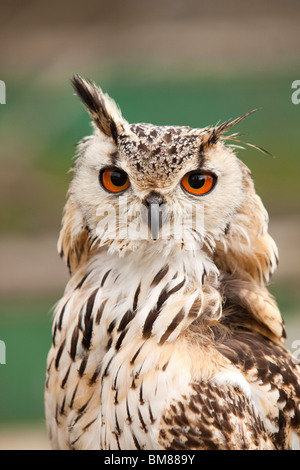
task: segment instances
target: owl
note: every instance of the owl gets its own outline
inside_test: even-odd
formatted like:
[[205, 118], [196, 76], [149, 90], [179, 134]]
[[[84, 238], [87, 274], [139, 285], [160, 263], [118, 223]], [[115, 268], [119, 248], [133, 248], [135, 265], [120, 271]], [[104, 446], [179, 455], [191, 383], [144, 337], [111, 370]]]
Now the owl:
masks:
[[268, 215], [254, 187], [250, 171], [235, 155], [239, 135], [226, 132], [251, 113], [215, 126], [197, 129], [186, 126], [158, 126], [150, 124], [128, 124], [113, 100], [91, 81], [75, 76], [72, 81], [75, 91], [86, 107], [92, 119], [94, 133], [79, 143], [58, 243], [58, 250], [71, 274], [62, 299], [55, 306], [51, 348], [48, 356], [45, 389], [45, 413], [51, 445], [55, 449], [160, 450], [274, 450], [299, 448], [300, 424], [300, 368], [284, 345], [285, 327], [276, 303], [266, 287], [278, 263], [277, 247], [268, 232]]

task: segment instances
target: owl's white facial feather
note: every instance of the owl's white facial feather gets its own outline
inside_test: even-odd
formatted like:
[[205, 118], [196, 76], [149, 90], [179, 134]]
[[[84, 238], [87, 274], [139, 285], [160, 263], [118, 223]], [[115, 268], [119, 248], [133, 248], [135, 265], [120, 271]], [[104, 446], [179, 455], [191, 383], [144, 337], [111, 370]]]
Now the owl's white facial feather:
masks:
[[[118, 150], [111, 139], [97, 132], [84, 146], [75, 169], [75, 176], [71, 189], [72, 196], [80, 208], [83, 219], [94, 237], [100, 234], [99, 240], [100, 246], [107, 245], [123, 254], [125, 251], [138, 249], [136, 239], [147, 239], [155, 251], [164, 251], [166, 245], [185, 246], [189, 249], [198, 250], [209, 240], [222, 238], [225, 228], [234, 217], [238, 207], [243, 201], [243, 176], [239, 162], [231, 150], [226, 148], [223, 143], [218, 143], [203, 154], [203, 165], [199, 169], [199, 156], [194, 149], [181, 165], [177, 165], [165, 186], [159, 181], [156, 185], [153, 176], [153, 167], [149, 165], [149, 177], [146, 172], [147, 159], [146, 155], [142, 181], [132, 162], [135, 158], [131, 153], [129, 162], [125, 154]], [[145, 199], [151, 191], [157, 191], [165, 198], [161, 210], [163, 220], [168, 221], [168, 227], [163, 226], [158, 240], [154, 244], [149, 235], [145, 221]], [[196, 196], [186, 193], [181, 184], [181, 180], [186, 173], [194, 170], [209, 171], [216, 175], [217, 183], [211, 192], [202, 196]], [[100, 184], [99, 175], [102, 168], [111, 166], [117, 160], [116, 166], [127, 173], [130, 183], [129, 189], [120, 194], [109, 194]], [[160, 164], [168, 164], [167, 146], [165, 160], [160, 156]], [[107, 228], [104, 232], [101, 223], [104, 217]], [[191, 230], [191, 214], [193, 218], [193, 234]], [[134, 223], [138, 229], [134, 234]], [[144, 250], [145, 242], [139, 247]], [[126, 230], [130, 222], [130, 230]], [[150, 126], [155, 130], [156, 126]], [[171, 147], [175, 144], [171, 141]]]

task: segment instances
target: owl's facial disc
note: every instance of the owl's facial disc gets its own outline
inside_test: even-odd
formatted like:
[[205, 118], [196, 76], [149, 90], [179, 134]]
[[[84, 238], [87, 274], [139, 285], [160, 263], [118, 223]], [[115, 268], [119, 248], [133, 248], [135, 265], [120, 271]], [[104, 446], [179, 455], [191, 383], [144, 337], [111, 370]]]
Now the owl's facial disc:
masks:
[[[99, 173], [99, 182], [102, 188], [113, 197], [112, 204], [112, 213], [118, 214], [114, 220], [110, 220], [110, 230], [118, 232], [119, 223], [124, 228], [129, 218], [131, 222], [136, 218], [137, 228], [137, 233], [140, 229], [138, 227], [140, 223], [145, 224], [149, 230], [143, 231], [143, 239], [157, 240], [161, 238], [168, 239], [175, 237], [175, 232], [177, 238], [181, 237], [186, 238], [186, 234], [192, 230], [203, 232], [202, 222], [200, 229], [196, 223], [196, 218], [199, 223], [199, 217], [188, 210], [187, 205], [192, 209], [193, 205], [198, 207], [199, 210], [203, 210], [203, 206], [196, 203], [196, 198], [201, 198], [213, 190], [217, 181], [217, 176], [210, 172], [199, 169], [190, 171], [176, 181], [178, 190], [175, 188], [162, 194], [161, 190], [156, 188], [145, 190], [141, 187], [142, 197], [136, 184], [131, 184], [130, 178], [127, 173], [122, 168], [113, 166], [104, 166]], [[174, 201], [171, 194], [174, 190], [182, 194], [188, 196], [183, 201], [184, 208], [178, 212], [178, 207], [174, 208]], [[134, 200], [137, 196], [140, 205], [136, 216], [133, 215], [136, 207]], [[117, 211], [115, 209], [115, 203], [121, 196], [121, 205]], [[126, 237], [130, 238], [132, 232], [128, 232]], [[129, 200], [126, 195], [128, 189], [129, 191]], [[137, 234], [133, 234], [134, 239], [136, 239]]]

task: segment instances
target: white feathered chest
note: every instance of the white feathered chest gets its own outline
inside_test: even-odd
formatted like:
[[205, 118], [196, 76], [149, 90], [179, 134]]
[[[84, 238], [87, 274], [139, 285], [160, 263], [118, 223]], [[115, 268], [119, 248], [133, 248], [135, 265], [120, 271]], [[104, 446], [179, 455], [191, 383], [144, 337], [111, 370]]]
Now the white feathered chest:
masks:
[[[191, 348], [184, 337], [174, 343], [182, 331], [202, 313], [208, 316], [208, 302], [212, 321], [217, 320], [220, 314], [220, 299], [217, 290], [207, 286], [207, 295], [203, 293], [201, 279], [216, 278], [215, 269], [207, 259], [203, 262], [198, 259], [198, 269], [195, 270], [195, 259], [161, 260], [151, 264], [145, 260], [124, 259], [100, 253], [70, 281], [63, 298], [57, 306], [53, 330], [54, 346], [49, 357], [49, 380], [47, 384], [46, 407], [52, 417], [53, 434], [60, 436], [56, 446], [71, 446], [118, 449], [141, 448], [159, 448], [159, 435], [162, 417], [172, 400], [176, 400], [184, 394], [191, 394], [190, 385], [192, 370], [196, 365], [191, 359]], [[59, 384], [59, 401], [54, 401], [50, 391]], [[207, 366], [198, 371], [199, 377], [208, 373], [210, 359]], [[186, 270], [188, 260], [194, 267], [189, 274]], [[84, 428], [90, 429], [85, 435]]]

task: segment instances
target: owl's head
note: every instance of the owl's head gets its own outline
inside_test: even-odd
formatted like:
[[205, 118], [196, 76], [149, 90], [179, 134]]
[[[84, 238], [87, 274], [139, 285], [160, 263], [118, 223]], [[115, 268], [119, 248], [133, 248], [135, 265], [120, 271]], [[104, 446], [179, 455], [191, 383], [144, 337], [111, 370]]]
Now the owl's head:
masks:
[[[89, 81], [77, 76], [73, 78], [73, 86], [92, 117], [95, 133], [80, 142], [60, 236], [59, 247], [71, 270], [75, 269], [92, 250], [101, 248], [124, 255], [129, 252], [165, 256], [177, 251], [192, 251], [196, 257], [199, 250], [205, 251], [221, 269], [251, 275], [264, 283], [275, 267], [277, 255], [276, 246], [267, 232], [268, 217], [259, 197], [256, 195], [249, 170], [235, 155], [233, 147], [228, 144], [225, 132], [250, 114], [214, 127], [199, 129], [177, 126], [157, 126], [149, 124], [129, 124], [123, 117], [115, 102]], [[235, 133], [230, 139], [237, 138]]]

